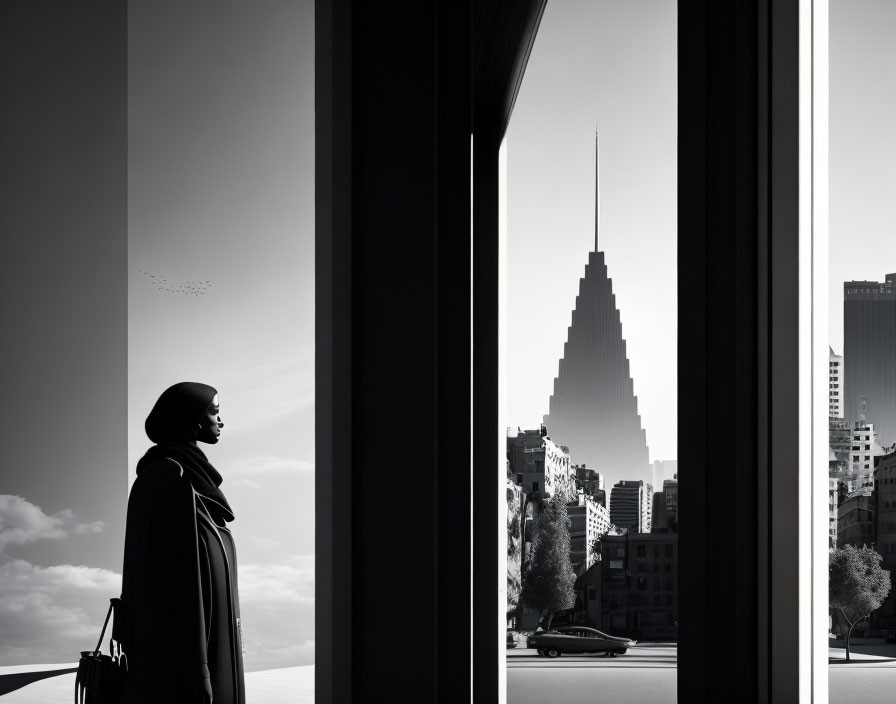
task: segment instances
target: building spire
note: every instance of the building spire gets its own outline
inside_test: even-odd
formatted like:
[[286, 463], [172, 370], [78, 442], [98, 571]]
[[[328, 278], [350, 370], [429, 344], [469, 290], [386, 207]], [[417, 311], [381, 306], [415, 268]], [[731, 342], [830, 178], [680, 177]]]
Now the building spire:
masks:
[[594, 249], [595, 253], [598, 251], [599, 219], [600, 208], [599, 199], [599, 144], [597, 127], [595, 127], [595, 245]]

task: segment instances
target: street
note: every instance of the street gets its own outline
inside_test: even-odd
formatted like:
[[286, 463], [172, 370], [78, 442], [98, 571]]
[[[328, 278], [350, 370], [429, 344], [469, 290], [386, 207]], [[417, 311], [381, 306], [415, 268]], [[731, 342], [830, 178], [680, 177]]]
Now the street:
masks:
[[[615, 704], [670, 704], [676, 702], [677, 668], [677, 649], [675, 644], [643, 644], [630, 649], [626, 654], [611, 658], [589, 655], [564, 655], [555, 659], [538, 656], [534, 650], [521, 648], [507, 650], [507, 704], [541, 704], [545, 702], [562, 700], [564, 704], [593, 704], [599, 701], [611, 701]], [[858, 645], [853, 648], [853, 662], [847, 664], [842, 660], [845, 654], [842, 648], [830, 647], [829, 698], [830, 704], [846, 704], [853, 701], [874, 704], [892, 701], [893, 692], [896, 687], [896, 645]]]
[[626, 654], [611, 658], [594, 655], [564, 655], [555, 659], [538, 656], [534, 650], [523, 648], [507, 650], [507, 704], [530, 704], [562, 700], [566, 704], [592, 704], [599, 701], [611, 701], [615, 704], [668, 704], [676, 702], [677, 650], [675, 643], [651, 643], [630, 648]]

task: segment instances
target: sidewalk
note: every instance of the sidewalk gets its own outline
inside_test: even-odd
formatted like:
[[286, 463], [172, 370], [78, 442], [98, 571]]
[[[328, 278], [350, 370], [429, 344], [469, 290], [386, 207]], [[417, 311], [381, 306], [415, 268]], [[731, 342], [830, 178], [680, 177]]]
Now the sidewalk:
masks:
[[882, 642], [882, 639], [868, 639], [858, 638], [851, 641], [850, 648], [851, 658], [848, 663], [845, 658], [845, 640], [839, 640], [831, 638], [829, 642], [829, 664], [833, 667], [859, 665], [885, 667], [896, 667], [896, 644]]

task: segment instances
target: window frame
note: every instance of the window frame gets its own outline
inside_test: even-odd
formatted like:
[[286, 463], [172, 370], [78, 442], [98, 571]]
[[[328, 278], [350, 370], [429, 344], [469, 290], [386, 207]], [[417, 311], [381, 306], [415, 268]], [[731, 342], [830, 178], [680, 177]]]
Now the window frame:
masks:
[[[316, 701], [362, 700], [369, 684], [398, 676], [451, 702], [467, 683], [472, 702], [499, 701], [503, 621], [493, 585], [502, 576], [497, 549], [503, 496], [492, 476], [501, 453], [497, 411], [498, 151], [545, 2], [409, 3], [388, 22], [351, 0], [316, 3], [317, 100], [316, 405], [317, 604]], [[679, 379], [688, 379], [689, 393], [679, 397], [680, 447], [689, 449], [681, 474], [679, 538], [678, 571], [690, 585], [680, 593], [679, 660], [679, 701], [824, 701], [817, 635], [819, 604], [819, 546], [805, 542], [812, 519], [812, 491], [799, 490], [819, 434], [800, 420], [809, 403], [827, 404], [827, 347], [817, 397], [811, 396], [813, 361], [806, 367], [806, 330], [813, 332], [812, 265], [812, 208], [824, 186], [814, 182], [816, 200], [806, 200], [806, 117], [806, 54], [821, 19], [811, 0], [744, 0], [735, 4], [679, 0]], [[387, 653], [365, 650], [371, 600], [365, 517], [376, 515], [363, 481], [372, 459], [365, 455], [370, 353], [384, 369], [399, 369], [395, 360], [363, 348], [363, 333], [374, 316], [362, 305], [375, 291], [359, 253], [374, 234], [388, 244], [370, 194], [379, 191], [363, 152], [372, 126], [383, 124], [372, 94], [388, 93], [393, 116], [430, 98], [433, 105], [458, 104], [449, 114], [422, 110], [409, 129], [427, 133], [433, 151], [415, 154], [398, 142], [381, 178], [401, 178], [399, 168], [436, 181], [432, 201], [401, 203], [399, 210], [422, 215], [429, 207], [435, 227], [419, 234], [431, 247], [434, 284], [413, 277], [407, 284], [435, 327], [431, 374], [414, 367], [415, 400], [456, 424], [443, 440], [444, 425], [431, 425], [434, 470], [458, 466], [458, 445], [469, 445], [472, 470], [468, 490], [438, 492], [432, 476], [423, 474], [413, 496], [436, 516], [453, 516], [452, 535], [426, 523], [407, 537], [416, 551], [432, 551], [431, 573], [413, 576], [432, 593], [433, 610], [422, 609], [432, 637], [414, 650], [426, 667], [408, 667]], [[420, 64], [433, 69], [397, 94], [385, 70]], [[394, 264], [412, 273], [425, 263], [398, 247]], [[419, 342], [420, 325], [394, 333], [410, 345]], [[721, 631], [735, 643], [737, 654], [712, 646]], [[335, 478], [350, 479], [351, 491], [340, 495]], [[464, 584], [469, 585], [472, 607], [463, 607]], [[471, 623], [459, 638], [457, 623]], [[326, 638], [345, 633], [345, 643]], [[389, 565], [398, 558], [379, 555]]]

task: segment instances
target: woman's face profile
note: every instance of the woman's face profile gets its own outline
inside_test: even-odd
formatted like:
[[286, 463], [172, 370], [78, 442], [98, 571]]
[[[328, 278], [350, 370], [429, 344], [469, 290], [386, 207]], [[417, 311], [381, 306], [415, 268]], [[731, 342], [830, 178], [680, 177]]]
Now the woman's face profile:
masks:
[[223, 426], [220, 416], [219, 399], [216, 393], [205, 412], [200, 421], [200, 429], [197, 435], [197, 440], [203, 442], [210, 444], [214, 444], [218, 442]]

